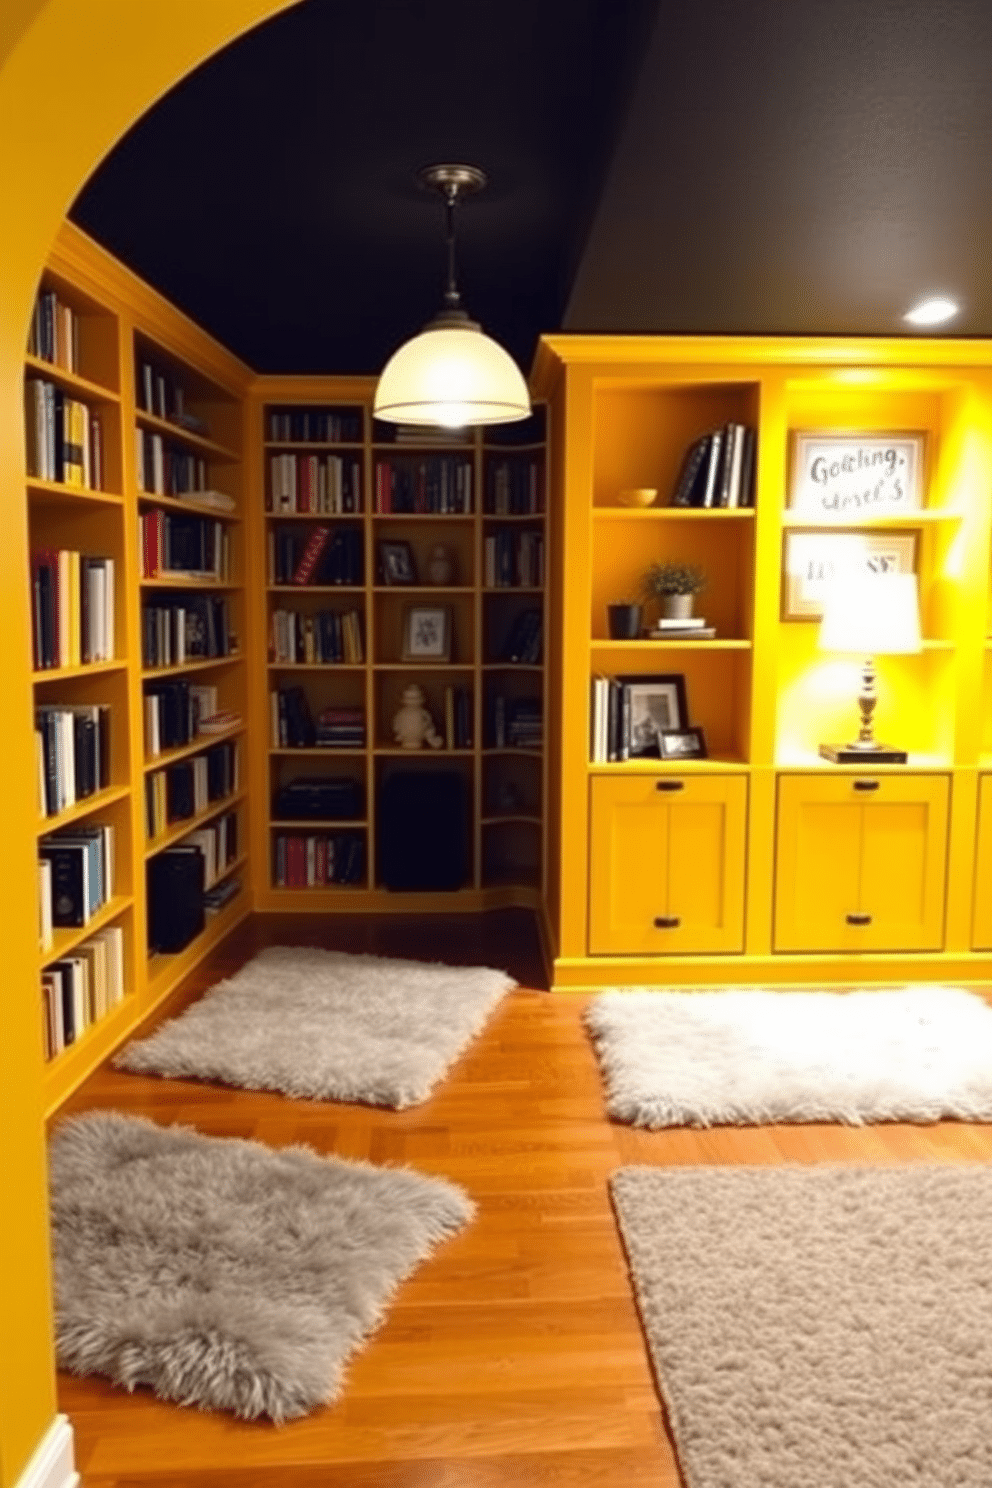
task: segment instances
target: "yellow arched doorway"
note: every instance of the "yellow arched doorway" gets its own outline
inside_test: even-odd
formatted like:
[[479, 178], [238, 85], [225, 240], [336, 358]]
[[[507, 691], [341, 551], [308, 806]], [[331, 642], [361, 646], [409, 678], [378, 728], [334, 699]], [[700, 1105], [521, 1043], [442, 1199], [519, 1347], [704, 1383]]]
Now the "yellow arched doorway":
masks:
[[130, 125], [181, 77], [240, 33], [290, 5], [290, 0], [4, 0], [0, 12], [0, 617], [0, 701], [0, 758], [4, 829], [0, 865], [2, 931], [0, 965], [0, 1465], [0, 1488], [15, 1485], [56, 1415], [41, 1094], [41, 1034], [37, 1008], [37, 915], [31, 866], [34, 841], [33, 763], [22, 394], [22, 370], [27, 328], [39, 275], [64, 213], [89, 175]]

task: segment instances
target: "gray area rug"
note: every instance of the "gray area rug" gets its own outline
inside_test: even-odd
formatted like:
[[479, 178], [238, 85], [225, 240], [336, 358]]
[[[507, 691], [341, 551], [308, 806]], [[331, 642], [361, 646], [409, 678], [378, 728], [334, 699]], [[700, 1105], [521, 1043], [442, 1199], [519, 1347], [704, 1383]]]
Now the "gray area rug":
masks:
[[232, 977], [218, 984], [176, 1019], [166, 1022], [148, 1038], [128, 1044], [112, 1061], [117, 1068], [172, 1077], [212, 1080], [243, 1088], [279, 1091], [292, 1097], [345, 1101], [400, 1108], [424, 1101], [515, 981], [504, 972], [483, 967], [459, 967], [298, 947], [268, 947]]
[[620, 1169], [610, 1182], [643, 1323], [687, 1488], [987, 1488], [992, 1481], [992, 1168], [982, 1167]]
[[474, 1205], [458, 1186], [411, 1172], [321, 1156], [301, 1146], [274, 1150], [252, 1141], [213, 1137], [111, 1112], [70, 1118], [56, 1128], [49, 1148], [58, 1366], [75, 1374], [101, 1374], [130, 1390], [145, 1384], [167, 1400], [280, 1421], [306, 1413], [340, 1394], [345, 1361], [381, 1321], [395, 1288], [441, 1241], [459, 1231], [474, 1215]]
[[799, 992], [752, 990], [689, 992], [635, 990], [606, 992], [587, 1005], [584, 1014], [606, 1085], [609, 1114], [617, 1120], [645, 1127], [835, 1121], [851, 1124], [896, 1120], [928, 1123], [951, 1117], [992, 1121], [992, 1011], [980, 997], [959, 989], [928, 986], [891, 991]]

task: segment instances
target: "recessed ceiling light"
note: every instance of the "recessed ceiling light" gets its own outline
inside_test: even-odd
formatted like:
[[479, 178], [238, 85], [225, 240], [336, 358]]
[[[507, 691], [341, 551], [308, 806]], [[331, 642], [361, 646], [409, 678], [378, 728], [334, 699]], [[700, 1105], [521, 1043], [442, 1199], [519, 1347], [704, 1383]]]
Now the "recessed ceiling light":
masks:
[[931, 297], [922, 301], [905, 315], [904, 319], [914, 325], [927, 326], [940, 324], [954, 317], [960, 311], [957, 303], [945, 297]]

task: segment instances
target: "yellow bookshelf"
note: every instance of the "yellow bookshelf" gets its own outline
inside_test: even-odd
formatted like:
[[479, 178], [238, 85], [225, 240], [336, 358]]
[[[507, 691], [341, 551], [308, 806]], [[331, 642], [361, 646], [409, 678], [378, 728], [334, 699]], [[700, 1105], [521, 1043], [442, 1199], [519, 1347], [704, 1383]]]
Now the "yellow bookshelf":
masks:
[[[984, 979], [992, 972], [987, 891], [992, 860], [992, 710], [990, 514], [992, 479], [992, 356], [984, 342], [550, 336], [542, 340], [531, 384], [550, 403], [556, 455], [549, 499], [551, 529], [563, 537], [553, 556], [550, 694], [548, 918], [556, 987], [585, 987], [616, 983], [886, 983], [923, 979]], [[877, 735], [909, 750], [907, 765], [837, 766], [819, 756], [819, 744], [856, 735], [858, 663], [818, 651], [816, 621], [790, 615], [786, 557], [797, 537], [859, 531], [911, 554], [919, 582], [923, 647], [918, 654], [878, 658]], [[797, 436], [851, 433], [923, 435], [920, 505], [895, 514], [825, 517], [791, 505]], [[590, 762], [591, 679], [627, 673], [680, 674], [687, 690], [690, 723], [704, 729], [708, 758]], [[697, 606], [717, 631], [713, 640], [611, 640], [605, 607], [634, 593], [649, 561], [701, 564], [710, 580]], [[686, 452], [695, 440], [734, 420], [758, 433], [754, 506], [742, 509], [669, 508]], [[619, 490], [657, 486], [659, 505], [633, 511], [618, 504]]]
[[[92, 661], [34, 657], [34, 709], [106, 708], [111, 722], [107, 784], [50, 816], [39, 800], [38, 841], [59, 829], [108, 824], [113, 827], [115, 870], [109, 898], [82, 927], [54, 929], [48, 947], [39, 951], [39, 976], [101, 929], [118, 926], [123, 933], [124, 997], [81, 1028], [73, 1042], [47, 1060], [43, 1080], [45, 1109], [52, 1111], [251, 907], [248, 867], [249, 797], [243, 786], [186, 822], [172, 821], [156, 838], [148, 838], [146, 815], [146, 777], [229, 738], [240, 740], [242, 783], [247, 779], [246, 547], [243, 537], [243, 405], [250, 377], [249, 370], [73, 226], [63, 227], [40, 285], [64, 310], [67, 333], [54, 364], [33, 332], [24, 367], [29, 460], [26, 496], [32, 554], [60, 550], [113, 560], [113, 654]], [[151, 856], [228, 812], [237, 812], [239, 853], [221, 872], [240, 875], [242, 889], [180, 955], [155, 955], [148, 948], [145, 865]], [[223, 595], [239, 649], [230, 655], [152, 666], [145, 655], [144, 606], [171, 592]], [[217, 582], [143, 575], [142, 518], [153, 511], [171, 519], [191, 515], [222, 523], [229, 565]], [[219, 708], [236, 712], [242, 721], [221, 735], [199, 735], [153, 758], [146, 747], [144, 691], [161, 682], [216, 684]], [[78, 476], [60, 480], [37, 460], [36, 418], [39, 383], [48, 383], [66, 399], [86, 406], [90, 429], [99, 422], [99, 451], [88, 448], [90, 485], [78, 484]], [[158, 438], [163, 456], [188, 459], [196, 484], [228, 496], [234, 509], [176, 498], [164, 462], [160, 491], [139, 467], [139, 438]], [[180, 395], [181, 422], [175, 405], [145, 407], [142, 367], [151, 364]]]
[[[253, 729], [270, 747], [253, 758], [252, 796], [259, 804], [251, 847], [257, 909], [468, 910], [515, 903], [538, 908], [544, 886], [546, 777], [543, 748], [497, 747], [492, 724], [497, 697], [534, 699], [546, 715], [544, 651], [529, 665], [500, 660], [509, 632], [523, 608], [537, 609], [546, 632], [544, 568], [546, 457], [542, 410], [538, 432], [505, 443], [475, 430], [468, 438], [404, 443], [371, 419], [372, 379], [261, 378], [251, 390], [252, 491], [249, 540], [264, 582], [256, 589], [250, 648], [254, 661]], [[382, 792], [394, 771], [442, 768], [460, 772], [469, 804], [468, 878], [455, 892], [392, 893], [383, 887], [377, 847]], [[345, 748], [295, 746], [274, 737], [270, 694], [294, 686], [303, 688], [313, 719], [329, 706], [358, 709], [364, 721], [364, 744]], [[357, 784], [362, 807], [355, 819], [289, 824], [275, 813], [278, 789], [300, 775], [346, 776]], [[274, 615], [293, 611], [303, 631], [321, 611], [350, 611], [359, 615], [363, 656], [320, 662], [302, 647], [275, 649]], [[275, 568], [274, 544], [299, 557], [307, 533], [319, 525], [354, 533], [358, 568], [346, 571], [345, 582], [293, 584], [291, 566]], [[302, 885], [282, 857], [285, 839], [307, 835], [358, 838], [361, 858], [350, 881]], [[453, 642], [448, 660], [417, 663], [403, 658], [404, 616], [410, 604], [441, 605], [449, 611]], [[404, 688], [419, 683], [445, 748], [414, 751], [397, 748], [390, 727]], [[330, 460], [341, 461], [349, 473], [338, 510], [291, 509], [296, 499], [303, 507], [317, 469], [316, 503], [334, 504], [332, 477], [318, 472]], [[447, 733], [447, 689], [461, 689], [468, 699], [467, 732]], [[404, 550], [411, 562], [410, 582], [395, 582], [384, 568], [383, 544]], [[440, 583], [429, 582], [432, 559], [440, 543], [452, 567]], [[491, 578], [497, 538], [508, 556], [501, 583], [487, 583], [487, 553]], [[440, 459], [447, 463], [444, 479], [436, 470], [430, 494], [418, 467]], [[410, 485], [387, 489], [384, 470], [408, 472]], [[298, 479], [292, 500], [284, 492], [285, 468], [295, 460]]]

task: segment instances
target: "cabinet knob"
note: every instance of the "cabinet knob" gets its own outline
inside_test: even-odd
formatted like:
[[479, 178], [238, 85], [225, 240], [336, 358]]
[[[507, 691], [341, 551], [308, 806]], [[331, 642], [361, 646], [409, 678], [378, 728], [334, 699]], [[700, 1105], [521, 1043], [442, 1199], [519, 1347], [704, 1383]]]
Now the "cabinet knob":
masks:
[[660, 791], [673, 792], [682, 790], [684, 787], [684, 781], [676, 779], [656, 780], [656, 789]]
[[862, 779], [855, 779], [853, 783], [853, 787], [856, 791], [869, 792], [879, 789], [880, 782], [878, 780]]
[[659, 916], [654, 919], [654, 926], [660, 929], [677, 928], [680, 924], [680, 918], [676, 916]]
[[862, 926], [869, 925], [872, 920], [872, 915], [865, 913], [848, 913], [846, 916], [846, 922], [853, 926]]

